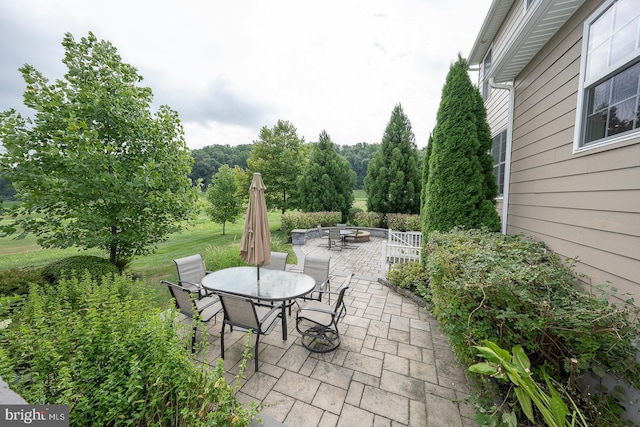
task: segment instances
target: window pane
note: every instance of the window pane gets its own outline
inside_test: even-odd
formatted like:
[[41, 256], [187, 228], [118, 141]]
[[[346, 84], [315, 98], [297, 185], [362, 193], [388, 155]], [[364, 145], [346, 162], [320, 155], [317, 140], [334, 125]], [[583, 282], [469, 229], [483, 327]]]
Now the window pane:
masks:
[[587, 65], [587, 80], [592, 78], [597, 75], [605, 71], [608, 65], [609, 51], [609, 43], [608, 41], [592, 51], [588, 54]]
[[612, 106], [610, 112], [608, 135], [609, 136], [624, 132], [634, 128], [634, 123], [636, 104], [636, 100], [635, 97], [616, 105]]
[[636, 19], [640, 14], [640, 4], [635, 0], [620, 0], [616, 3], [615, 10], [615, 22], [614, 31], [616, 31], [626, 24], [630, 21]]
[[606, 123], [606, 119], [607, 115], [605, 111], [605, 113], [597, 113], [593, 115], [587, 117], [586, 132], [586, 137], [585, 135], [586, 142], [591, 142], [605, 137]]
[[639, 63], [617, 75], [613, 79], [613, 87], [611, 104], [615, 104], [637, 95], [638, 91], [638, 81], [640, 73], [640, 63]]
[[623, 27], [613, 35], [611, 46], [611, 56], [609, 65], [612, 65], [624, 58], [627, 55], [636, 49], [636, 43], [637, 33], [638, 21], [637, 17], [634, 21]]
[[607, 109], [609, 104], [611, 84], [611, 80], [607, 80], [589, 91], [588, 98], [588, 111], [590, 114]]
[[611, 7], [593, 23], [590, 25], [589, 32], [589, 50], [593, 49], [599, 46], [606, 41], [609, 37], [611, 33], [613, 15], [613, 11]]

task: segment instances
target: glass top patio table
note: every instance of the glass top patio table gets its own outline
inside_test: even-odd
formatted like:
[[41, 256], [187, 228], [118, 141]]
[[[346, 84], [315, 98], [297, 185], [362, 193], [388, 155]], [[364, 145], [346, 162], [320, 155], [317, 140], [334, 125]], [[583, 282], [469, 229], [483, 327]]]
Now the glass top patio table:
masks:
[[257, 267], [233, 267], [220, 270], [207, 274], [202, 280], [203, 287], [213, 291], [220, 291], [268, 301], [283, 301], [298, 298], [311, 292], [315, 286], [315, 279], [305, 274], [279, 270], [272, 270], [260, 267], [260, 279], [258, 283]]
[[[279, 270], [272, 270], [260, 267], [260, 278], [258, 282], [257, 267], [253, 266], [246, 267], [233, 267], [220, 270], [207, 274], [202, 280], [202, 284], [206, 289], [234, 294], [265, 301], [288, 301], [306, 295], [314, 289], [316, 283], [314, 278], [305, 274]], [[285, 304], [282, 304], [283, 340], [287, 340], [286, 335], [287, 328], [286, 321]]]

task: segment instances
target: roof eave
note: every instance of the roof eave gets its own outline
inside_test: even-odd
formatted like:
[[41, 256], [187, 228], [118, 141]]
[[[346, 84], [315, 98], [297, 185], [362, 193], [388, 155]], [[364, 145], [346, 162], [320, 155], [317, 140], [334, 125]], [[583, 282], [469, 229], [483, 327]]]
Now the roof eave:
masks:
[[512, 81], [570, 18], [586, 0], [540, 0], [533, 3], [526, 15], [505, 45], [504, 49], [495, 57], [488, 77], [493, 77], [496, 82]]

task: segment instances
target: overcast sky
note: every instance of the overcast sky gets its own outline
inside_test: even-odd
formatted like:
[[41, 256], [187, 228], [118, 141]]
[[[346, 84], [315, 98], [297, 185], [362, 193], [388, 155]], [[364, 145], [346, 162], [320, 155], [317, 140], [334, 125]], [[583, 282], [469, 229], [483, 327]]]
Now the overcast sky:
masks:
[[0, 110], [15, 108], [24, 113], [21, 96], [26, 85], [17, 69], [27, 62], [53, 81], [64, 76], [62, 39], [65, 32], [71, 32], [77, 41], [91, 30], [98, 38], [111, 41], [124, 61], [136, 67], [154, 94], [154, 108], [165, 103], [178, 112], [185, 130], [187, 143], [192, 149], [214, 144], [249, 144], [258, 138], [260, 127], [271, 127], [279, 120], [289, 120], [307, 142], [315, 142], [324, 128], [336, 144], [379, 143], [394, 106], [400, 102], [411, 123], [418, 147], [424, 147], [434, 126], [442, 88], [450, 65], [460, 54], [468, 56], [492, 0], [374, 0], [352, 1], [255, 0], [233, 1], [201, 0], [152, 1], [130, 0], [0, 0]]

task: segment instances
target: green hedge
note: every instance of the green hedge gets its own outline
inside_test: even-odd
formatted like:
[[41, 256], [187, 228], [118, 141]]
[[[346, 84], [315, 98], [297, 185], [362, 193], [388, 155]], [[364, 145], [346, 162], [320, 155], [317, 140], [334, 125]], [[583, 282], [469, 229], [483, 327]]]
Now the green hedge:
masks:
[[359, 212], [355, 214], [355, 225], [362, 227], [375, 228], [379, 228], [383, 227], [384, 223], [384, 218], [383, 214], [374, 212]]
[[259, 409], [254, 406], [244, 407], [236, 401], [235, 390], [226, 383], [221, 359], [215, 368], [193, 362], [186, 344], [191, 337], [179, 334], [176, 309], [164, 313], [152, 308], [151, 294], [141, 282], [118, 276], [100, 283], [92, 280], [87, 273], [83, 279], [63, 279], [56, 285], [32, 286], [23, 307], [11, 316], [12, 323], [0, 331], [0, 376], [30, 404], [68, 404], [70, 408], [70, 426], [123, 426], [128, 425], [171, 426], [176, 425], [199, 426], [247, 426]]
[[389, 229], [401, 231], [421, 231], [420, 215], [414, 215], [404, 214], [392, 213], [387, 215], [386, 221]]
[[342, 212], [311, 212], [307, 213], [303, 212], [295, 212], [291, 213], [287, 213], [282, 215], [281, 227], [287, 236], [291, 236], [292, 229], [309, 229], [314, 228], [320, 225], [324, 227], [329, 226], [334, 226], [342, 221]]
[[433, 312], [461, 360], [468, 364], [477, 361], [474, 345], [480, 345], [488, 339], [508, 349], [521, 344], [532, 360], [534, 369], [543, 366], [561, 382], [572, 381], [580, 371], [600, 366], [611, 369], [636, 387], [640, 386], [640, 365], [634, 361], [637, 349], [631, 343], [640, 333], [636, 309], [631, 300], [616, 306], [608, 302], [607, 295], [596, 291], [596, 287], [585, 293], [571, 266], [566, 264], [542, 243], [520, 236], [506, 236], [492, 232], [455, 230], [449, 233], [430, 233], [426, 248], [429, 283], [432, 294]]

